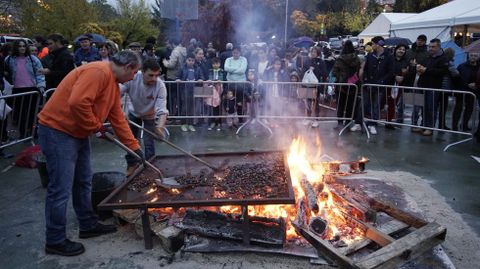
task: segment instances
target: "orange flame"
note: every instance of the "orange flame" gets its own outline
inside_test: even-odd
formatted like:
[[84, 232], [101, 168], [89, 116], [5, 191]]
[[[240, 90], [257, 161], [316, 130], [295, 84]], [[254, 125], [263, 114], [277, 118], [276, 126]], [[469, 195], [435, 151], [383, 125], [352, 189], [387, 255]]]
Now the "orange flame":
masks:
[[[315, 141], [316, 152], [308, 152], [307, 144], [303, 138], [300, 137], [293, 140], [288, 153], [287, 159], [293, 188], [294, 188], [295, 198], [297, 202], [304, 199], [305, 193], [301, 186], [301, 179], [306, 178], [314, 188], [323, 182], [323, 176], [327, 169], [319, 159], [321, 155], [321, 142], [318, 136]], [[318, 217], [328, 221], [328, 228], [325, 238], [330, 239], [337, 235], [343, 235], [345, 230], [352, 231], [339, 208], [335, 204], [332, 194], [325, 184], [322, 195], [317, 194], [317, 202], [319, 206], [318, 213], [311, 212], [311, 215], [307, 218]], [[295, 218], [297, 214], [297, 209], [295, 205], [264, 205], [260, 206], [250, 206], [247, 214], [272, 218], [284, 218], [287, 222], [287, 239], [291, 239], [300, 237], [296, 233], [291, 223]], [[356, 227], [351, 234], [341, 238], [344, 242], [349, 243], [360, 238], [361, 231]], [[226, 213], [230, 213], [241, 214], [241, 209], [237, 206], [221, 206], [220, 211]], [[332, 163], [342, 163], [339, 161], [333, 161]]]

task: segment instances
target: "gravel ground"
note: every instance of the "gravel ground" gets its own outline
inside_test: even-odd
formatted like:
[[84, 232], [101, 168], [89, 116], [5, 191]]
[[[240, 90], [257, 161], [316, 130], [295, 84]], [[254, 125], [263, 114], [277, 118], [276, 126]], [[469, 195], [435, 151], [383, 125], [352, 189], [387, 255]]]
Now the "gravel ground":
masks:
[[[213, 254], [183, 253], [179, 252], [173, 256], [165, 252], [156, 238], [154, 242], [154, 250], [145, 250], [143, 246], [143, 240], [136, 236], [133, 225], [120, 226], [119, 232], [101, 237], [80, 241], [85, 244], [87, 250], [84, 254], [76, 257], [46, 256], [40, 249], [34, 254], [39, 256], [34, 267], [39, 268], [155, 268], [159, 267], [172, 268], [268, 268], [284, 269], [289, 268], [334, 268], [329, 266], [315, 265], [310, 264], [308, 259], [277, 255], [233, 253]], [[369, 171], [368, 178], [380, 180], [387, 184], [401, 188], [405, 194], [404, 201], [409, 209], [422, 213], [427, 220], [434, 220], [447, 228], [447, 238], [443, 246], [435, 250], [436, 255], [445, 261], [445, 265], [431, 267], [419, 265], [415, 266], [407, 266], [403, 268], [453, 268], [445, 254], [446, 252], [457, 268], [477, 268], [476, 257], [480, 256], [480, 242], [475, 234], [456, 212], [451, 209], [442, 196], [423, 179], [409, 173], [399, 171], [391, 173], [376, 171]], [[77, 229], [69, 229], [72, 238], [76, 239]], [[382, 184], [370, 180], [374, 184]]]

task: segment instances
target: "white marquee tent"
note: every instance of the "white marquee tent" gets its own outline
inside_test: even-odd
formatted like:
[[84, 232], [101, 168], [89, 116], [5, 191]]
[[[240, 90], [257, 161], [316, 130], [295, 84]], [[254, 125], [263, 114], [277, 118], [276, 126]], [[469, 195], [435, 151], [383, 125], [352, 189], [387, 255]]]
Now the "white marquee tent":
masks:
[[376, 36], [381, 36], [385, 38], [390, 37], [390, 26], [393, 22], [397, 22], [408, 18], [417, 14], [415, 13], [380, 13], [358, 36], [363, 39], [365, 43], [369, 41], [372, 38]]
[[455, 0], [402, 20], [392, 23], [390, 31], [391, 36], [408, 38], [413, 41], [419, 34], [425, 34], [428, 39], [439, 38], [442, 42], [451, 40], [455, 33], [480, 32], [480, 0]]

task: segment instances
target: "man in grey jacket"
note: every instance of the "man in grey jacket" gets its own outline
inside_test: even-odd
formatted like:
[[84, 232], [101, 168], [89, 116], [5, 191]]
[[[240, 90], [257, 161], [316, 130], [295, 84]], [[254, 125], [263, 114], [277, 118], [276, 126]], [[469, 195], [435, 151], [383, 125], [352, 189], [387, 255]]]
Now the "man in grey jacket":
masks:
[[[167, 93], [165, 85], [159, 77], [161, 69], [158, 63], [155, 59], [150, 58], [143, 61], [142, 70], [135, 75], [134, 79], [120, 86], [121, 94], [128, 93], [128, 119], [140, 125], [143, 123], [144, 128], [156, 133], [160, 137], [164, 137], [164, 127], [168, 115], [168, 111], [166, 107], [167, 103]], [[145, 149], [145, 156], [147, 160], [155, 155], [154, 137], [144, 132], [143, 142]], [[127, 154], [125, 158], [128, 166], [127, 171], [127, 176], [131, 175], [141, 163], [132, 156]], [[130, 127], [135, 137], [138, 139], [140, 138], [140, 130], [136, 127], [130, 124]]]

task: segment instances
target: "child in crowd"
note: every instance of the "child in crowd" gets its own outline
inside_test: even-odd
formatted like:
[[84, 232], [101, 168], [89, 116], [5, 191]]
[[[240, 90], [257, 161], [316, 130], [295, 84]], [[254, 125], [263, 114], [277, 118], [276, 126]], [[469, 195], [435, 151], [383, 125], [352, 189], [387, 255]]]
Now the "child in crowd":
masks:
[[[218, 82], [209, 85], [209, 87], [212, 87], [212, 97], [205, 97], [204, 101], [207, 108], [206, 110], [209, 116], [220, 116], [220, 109], [221, 97], [223, 90], [223, 85], [217, 81], [224, 81], [225, 79], [225, 75], [224, 70], [220, 68], [221, 64], [221, 60], [217, 57], [212, 59], [212, 69], [209, 70], [209, 80]], [[219, 131], [221, 131], [221, 118], [209, 118], [209, 125], [208, 130], [212, 130], [215, 128]]]
[[[183, 83], [179, 85], [180, 102], [179, 109], [181, 112], [181, 116], [194, 116], [194, 83]], [[195, 66], [195, 57], [193, 54], [189, 54], [186, 59], [185, 64], [179, 71], [177, 74], [176, 79], [177, 82], [186, 81], [198, 81], [200, 82], [204, 80], [202, 72], [200, 68]], [[181, 130], [185, 132], [189, 131], [195, 132], [196, 130], [193, 124], [193, 119], [182, 119]]]
[[226, 96], [226, 100], [223, 102], [223, 106], [228, 116], [227, 120], [226, 121], [229, 128], [232, 129], [237, 128], [239, 122], [238, 118], [237, 109], [236, 97], [235, 99], [234, 91], [229, 89], [227, 92]]

